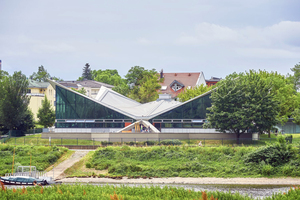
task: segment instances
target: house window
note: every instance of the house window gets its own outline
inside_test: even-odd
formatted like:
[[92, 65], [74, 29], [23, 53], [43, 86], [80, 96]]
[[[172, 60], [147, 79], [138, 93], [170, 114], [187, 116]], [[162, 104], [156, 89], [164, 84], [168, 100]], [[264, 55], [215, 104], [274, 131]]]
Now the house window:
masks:
[[31, 93], [31, 89], [29, 89], [28, 88], [27, 93]]
[[176, 82], [172, 87], [172, 88], [174, 91], [178, 91], [178, 90], [182, 89], [182, 86], [177, 84]]

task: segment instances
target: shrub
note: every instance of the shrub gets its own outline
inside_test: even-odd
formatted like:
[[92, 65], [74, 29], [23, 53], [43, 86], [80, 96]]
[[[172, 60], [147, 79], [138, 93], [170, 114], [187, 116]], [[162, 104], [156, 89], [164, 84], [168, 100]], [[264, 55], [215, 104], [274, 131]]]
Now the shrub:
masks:
[[272, 166], [268, 164], [262, 164], [261, 171], [262, 174], [268, 176], [272, 174], [273, 170], [273, 166]]
[[86, 164], [86, 168], [91, 168], [92, 166], [90, 162], [87, 162]]
[[106, 141], [102, 141], [101, 144], [101, 145], [105, 146], [114, 144], [113, 143], [113, 142]]
[[146, 141], [142, 144], [146, 145], [147, 143], [148, 147], [150, 145], [155, 145], [156, 143], [156, 141]]
[[180, 140], [176, 139], [174, 140], [164, 140], [160, 142], [160, 144], [165, 145], [181, 145], [182, 143]]
[[296, 156], [296, 152], [295, 149], [293, 149], [291, 145], [287, 145], [285, 144], [285, 140], [283, 139], [284, 142], [282, 144], [282, 138], [278, 138], [280, 143], [276, 143], [268, 146], [261, 147], [254, 151], [249, 153], [248, 154], [244, 156], [244, 161], [247, 163], [259, 163], [262, 161], [275, 167], [284, 164], [288, 162], [294, 157]]

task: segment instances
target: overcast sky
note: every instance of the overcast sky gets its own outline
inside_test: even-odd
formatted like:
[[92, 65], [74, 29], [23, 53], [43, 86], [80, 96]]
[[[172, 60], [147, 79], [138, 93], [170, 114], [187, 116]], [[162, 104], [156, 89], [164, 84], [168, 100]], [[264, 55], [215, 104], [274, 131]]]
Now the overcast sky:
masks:
[[43, 65], [51, 75], [67, 80], [75, 80], [81, 76], [84, 65], [88, 62], [93, 70], [104, 69], [117, 69], [120, 75], [124, 76], [132, 66], [138, 65], [148, 69], [154, 68], [158, 71], [171, 72], [198, 72], [203, 71], [206, 79], [214, 76], [223, 78], [227, 75], [234, 72], [242, 72], [249, 69], [273, 71], [286, 75], [294, 65], [300, 62], [300, 0], [149, 0], [16, 0], [0, 0], [0, 60], [2, 60], [2, 69], [11, 73], [21, 70], [27, 77], [38, 70], [38, 66]]

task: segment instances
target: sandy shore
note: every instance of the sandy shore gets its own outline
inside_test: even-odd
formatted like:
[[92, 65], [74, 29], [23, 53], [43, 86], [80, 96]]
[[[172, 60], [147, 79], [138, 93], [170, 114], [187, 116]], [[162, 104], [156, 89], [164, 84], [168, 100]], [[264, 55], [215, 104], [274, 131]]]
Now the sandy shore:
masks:
[[220, 184], [237, 185], [235, 184], [244, 185], [296, 185], [300, 185], [300, 178], [207, 178], [209, 177], [203, 178], [182, 178], [178, 177], [170, 178], [159, 178], [145, 179], [141, 178], [137, 179], [129, 179], [125, 176], [123, 179], [119, 180], [107, 178], [65, 178], [58, 181], [62, 181], [64, 183], [105, 183], [128, 184], [126, 183], [135, 184]]

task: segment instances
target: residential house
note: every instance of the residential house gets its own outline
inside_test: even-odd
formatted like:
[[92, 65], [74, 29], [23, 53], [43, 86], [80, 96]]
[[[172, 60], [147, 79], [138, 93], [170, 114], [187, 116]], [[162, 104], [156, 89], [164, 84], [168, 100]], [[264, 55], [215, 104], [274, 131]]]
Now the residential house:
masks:
[[29, 107], [33, 113], [34, 119], [34, 120], [38, 121], [37, 116], [38, 110], [42, 105], [42, 103], [46, 95], [50, 103], [50, 104], [54, 111], [55, 109], [55, 90], [49, 82], [40, 82], [29, 79], [29, 83], [27, 95], [31, 97], [30, 100]]
[[99, 91], [102, 86], [106, 86], [105, 87], [110, 89], [114, 87], [115, 86], [111, 85], [105, 83], [99, 82], [92, 80], [85, 80], [81, 81], [62, 81], [58, 83], [66, 87], [70, 88], [74, 88], [78, 90], [79, 90], [82, 88], [84, 88], [86, 91], [86, 96], [93, 98], [97, 98], [96, 97]]
[[222, 80], [222, 78], [212, 77], [210, 78], [212, 79], [206, 80], [206, 85], [209, 86], [215, 85], [215, 84], [221, 80]]
[[189, 73], [164, 73], [163, 70], [160, 73], [160, 78], [163, 78], [163, 82], [161, 84], [160, 82], [161, 88], [159, 92], [163, 94], [168, 94], [173, 98], [174, 98], [180, 93], [186, 89], [190, 89], [196, 86], [198, 86], [202, 84], [206, 85], [205, 77], [204, 76], [203, 72]]

